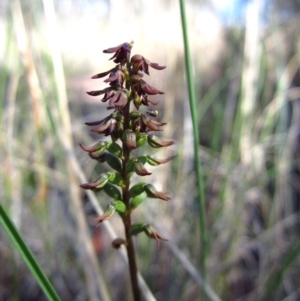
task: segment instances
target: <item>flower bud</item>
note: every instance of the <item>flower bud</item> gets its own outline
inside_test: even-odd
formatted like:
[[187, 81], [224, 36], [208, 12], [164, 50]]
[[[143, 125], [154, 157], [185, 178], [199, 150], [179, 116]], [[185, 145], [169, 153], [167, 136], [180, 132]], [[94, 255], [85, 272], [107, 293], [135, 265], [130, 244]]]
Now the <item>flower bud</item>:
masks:
[[144, 225], [144, 231], [149, 238], [157, 240], [156, 241], [158, 245], [159, 241], [159, 240], [168, 241], [168, 240], [162, 237], [153, 227], [148, 224]]
[[93, 153], [89, 153], [89, 155], [91, 158], [96, 160], [100, 163], [104, 163], [106, 159], [105, 160], [106, 156], [106, 153], [101, 153], [97, 154]]
[[120, 200], [121, 198], [121, 194], [119, 190], [119, 189], [109, 182], [107, 182], [105, 186], [104, 185], [103, 189], [106, 193], [107, 195], [116, 200]]
[[101, 141], [96, 144], [92, 146], [88, 147], [84, 146], [80, 143], [79, 144], [82, 149], [87, 152], [92, 153], [96, 153], [100, 152], [100, 153], [105, 150], [108, 143], [104, 141]]
[[116, 185], [120, 187], [123, 187], [124, 185], [122, 177], [118, 172], [111, 172], [107, 173], [109, 178], [109, 182], [111, 182], [111, 183]]
[[136, 143], [138, 148], [139, 147], [146, 143], [147, 139], [147, 134], [143, 133], [139, 133], [136, 138]]
[[130, 200], [130, 206], [131, 210], [135, 209], [136, 208], [141, 204], [142, 204], [144, 200], [145, 200], [147, 196], [146, 192], [142, 192], [142, 193], [134, 197]]
[[111, 153], [105, 153], [105, 160], [108, 164], [108, 165], [114, 169], [119, 172], [121, 172], [122, 168], [122, 164], [119, 158], [113, 154]]
[[167, 193], [162, 192], [158, 192], [152, 184], [145, 184], [143, 188], [147, 194], [148, 197], [153, 198], [157, 198], [165, 201], [169, 201], [171, 199], [165, 194]]
[[134, 119], [138, 119], [141, 115], [142, 114], [138, 111], [132, 111], [131, 113], [130, 111], [129, 117], [131, 120]]
[[148, 143], [151, 147], [155, 148], [166, 147], [171, 145], [175, 143], [174, 141], [164, 141], [158, 138], [157, 136], [153, 135], [148, 135], [147, 138]]
[[103, 215], [100, 216], [93, 220], [97, 222], [97, 223], [96, 227], [97, 226], [104, 221], [110, 219], [110, 217], [114, 214], [116, 210], [116, 206], [112, 203], [109, 205], [108, 205]]
[[134, 169], [136, 173], [137, 174], [141, 176], [151, 175], [153, 173], [148, 172], [141, 161], [137, 160], [135, 160], [134, 165]]
[[134, 95], [133, 102], [135, 107], [137, 108], [135, 109], [139, 109], [140, 106], [142, 102], [142, 99], [141, 98], [135, 90]]
[[159, 159], [155, 158], [152, 156], [147, 156], [147, 160], [146, 158], [148, 164], [152, 165], [150, 166], [155, 166], [166, 163], [172, 159], [174, 157], [170, 157], [165, 159]]
[[129, 230], [130, 234], [132, 235], [136, 235], [142, 232], [144, 232], [144, 229], [145, 223], [136, 223], [132, 224]]
[[145, 183], [138, 183], [131, 187], [129, 191], [129, 195], [130, 197], [134, 197], [144, 192], [146, 190], [144, 189]]
[[124, 131], [123, 136], [123, 140], [126, 145], [129, 149], [135, 149], [136, 147], [136, 134], [131, 130], [128, 129]]
[[113, 248], [118, 249], [124, 244], [124, 245], [126, 244], [126, 240], [125, 240], [122, 238], [117, 238], [113, 240], [112, 245]]
[[119, 157], [120, 159], [122, 156], [122, 149], [120, 145], [114, 142], [113, 143], [109, 143], [107, 147], [107, 150], [111, 153]]
[[99, 178], [95, 182], [82, 184], [79, 186], [85, 189], [91, 189], [91, 190], [103, 188], [108, 181], [109, 179], [109, 173], [104, 173], [99, 176]]
[[125, 206], [124, 202], [117, 200], [118, 201], [114, 201], [113, 203], [115, 207], [117, 212], [122, 214], [126, 212], [126, 204]]

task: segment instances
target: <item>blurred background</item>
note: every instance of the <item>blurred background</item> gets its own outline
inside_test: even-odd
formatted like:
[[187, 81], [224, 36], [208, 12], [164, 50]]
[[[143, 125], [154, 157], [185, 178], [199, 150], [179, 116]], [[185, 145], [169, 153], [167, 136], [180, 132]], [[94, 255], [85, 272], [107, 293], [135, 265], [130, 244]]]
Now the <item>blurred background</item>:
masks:
[[[94, 179], [98, 173], [107, 170], [105, 166], [96, 166], [80, 148], [78, 144], [91, 145], [97, 138], [83, 122], [100, 119], [107, 114], [106, 105], [84, 92], [105, 88], [103, 81], [89, 79], [95, 74], [111, 69], [113, 64], [102, 50], [134, 40], [133, 54], [141, 54], [152, 62], [168, 67], [162, 71], [151, 70], [147, 82], [166, 93], [155, 97], [161, 102], [154, 108], [159, 111], [158, 120], [168, 122], [160, 137], [176, 140], [176, 145], [158, 152], [148, 148], [140, 150], [161, 158], [176, 155], [173, 161], [155, 169], [149, 181], [160, 190], [168, 191], [171, 198], [169, 203], [148, 199], [134, 214], [134, 221], [147, 221], [170, 241], [159, 245], [142, 235], [135, 239], [140, 272], [157, 300], [201, 300], [200, 261], [201, 244], [199, 211], [193, 161], [193, 136], [186, 80], [179, 2], [174, 0], [59, 0], [2, 0], [0, 4], [0, 146], [0, 200], [63, 300], [131, 300], [128, 271], [120, 253], [111, 247], [111, 231], [103, 224], [97, 229], [93, 220], [99, 213], [99, 204], [104, 208], [110, 201], [104, 194], [98, 192], [96, 202], [77, 186], [85, 179]], [[193, 71], [197, 100], [201, 149], [200, 154], [204, 177], [207, 235], [206, 280], [220, 300], [237, 301], [277, 300], [292, 301], [300, 300], [300, 168], [300, 38], [300, 2], [296, 0], [197, 0], [186, 0], [186, 6]], [[36, 281], [3, 230], [0, 226], [0, 300], [46, 300]], [[116, 215], [108, 222], [119, 236], [123, 237], [121, 219]]]

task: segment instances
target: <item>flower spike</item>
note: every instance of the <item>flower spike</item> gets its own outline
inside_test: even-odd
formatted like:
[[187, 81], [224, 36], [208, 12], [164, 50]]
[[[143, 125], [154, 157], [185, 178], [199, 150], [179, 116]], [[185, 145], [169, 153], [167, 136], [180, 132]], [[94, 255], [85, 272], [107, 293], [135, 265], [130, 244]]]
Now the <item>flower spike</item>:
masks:
[[[158, 159], [148, 154], [140, 154], [139, 148], [145, 145], [145, 150], [147, 150], [146, 142], [153, 148], [167, 147], [175, 143], [171, 140], [165, 141], [149, 133], [155, 131], [161, 131], [166, 123], [158, 119], [158, 111], [151, 108], [159, 103], [157, 97], [165, 93], [145, 82], [145, 74], [149, 75], [149, 69], [164, 70], [166, 67], [150, 61], [140, 54], [131, 56], [133, 42], [129, 43], [126, 42], [117, 46], [106, 49], [104, 53], [112, 54], [111, 60], [115, 63], [110, 70], [93, 75], [91, 79], [102, 79], [107, 86], [103, 89], [95, 89], [86, 93], [93, 97], [100, 96], [101, 105], [105, 105], [107, 110], [113, 110], [105, 117], [101, 116], [95, 121], [86, 122], [87, 126], [93, 127], [90, 131], [105, 136], [109, 136], [109, 140], [100, 141], [91, 146], [78, 145], [98, 164], [106, 166], [97, 170], [111, 170], [99, 175], [97, 180], [81, 184], [81, 188], [101, 192], [99, 201], [104, 201], [108, 198], [112, 199], [108, 204], [104, 213], [95, 219], [96, 226], [109, 219], [117, 212], [123, 222], [125, 233], [125, 238], [116, 238], [111, 245], [115, 248], [126, 247], [128, 255], [134, 294], [134, 300], [140, 300], [137, 275], [134, 251], [133, 236], [144, 233], [158, 244], [162, 241], [168, 241], [149, 224], [142, 222], [132, 224], [131, 215], [133, 211], [138, 209], [144, 202], [152, 198], [169, 201], [170, 197], [165, 192], [157, 191], [153, 185], [143, 182], [141, 178], [152, 174], [152, 168], [167, 162], [172, 158]], [[148, 169], [147, 164], [151, 166], [151, 173]]]

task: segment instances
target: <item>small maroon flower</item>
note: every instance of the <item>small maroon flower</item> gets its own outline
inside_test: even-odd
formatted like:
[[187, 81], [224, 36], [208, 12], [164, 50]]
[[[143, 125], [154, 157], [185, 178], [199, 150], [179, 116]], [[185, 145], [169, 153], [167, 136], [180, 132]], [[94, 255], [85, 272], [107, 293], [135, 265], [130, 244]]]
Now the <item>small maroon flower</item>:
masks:
[[98, 121], [84, 123], [89, 126], [100, 125], [100, 127], [90, 130], [99, 134], [105, 134], [105, 136], [107, 136], [111, 135], [114, 142], [118, 139], [118, 135], [119, 131], [122, 127], [122, 115], [118, 113], [112, 113], [112, 114], [103, 119]]
[[169, 201], [170, 199], [165, 192], [161, 192], [157, 191], [155, 187], [151, 184], [146, 184], [144, 187], [145, 192], [146, 192], [148, 197], [153, 198], [157, 198], [165, 201]]
[[[109, 97], [109, 105], [113, 105], [115, 108], [119, 109], [123, 108], [126, 104], [128, 100], [127, 98], [127, 94], [125, 89], [121, 89], [121, 90], [116, 91], [110, 96]], [[103, 102], [103, 99], [102, 100]]]
[[149, 75], [149, 66], [157, 70], [162, 70], [166, 68], [165, 66], [161, 66], [156, 63], [153, 63], [148, 60], [142, 56], [137, 54], [138, 55], [134, 55], [131, 59], [131, 63], [133, 67], [133, 71], [136, 75], [138, 72], [139, 71], [143, 71], [147, 74]]
[[156, 148], [166, 147], [171, 145], [175, 143], [175, 142], [171, 140], [169, 141], [165, 141], [158, 138], [157, 136], [153, 135], [148, 135], [147, 138], [148, 143], [151, 147]]
[[137, 76], [135, 76], [134, 81], [133, 85], [132, 83], [132, 88], [139, 96], [147, 94], [150, 95], [163, 94], [165, 93], [151, 86], [145, 81]]
[[144, 231], [147, 236], [152, 239], [155, 239], [157, 243], [158, 246], [159, 244], [159, 240], [166, 241], [168, 241], [168, 239], [162, 237], [153, 227], [148, 224], [145, 224], [144, 227]]
[[95, 222], [97, 222], [96, 227], [100, 225], [102, 222], [107, 220], [111, 218], [111, 217], [115, 212], [116, 211], [116, 207], [112, 204], [111, 204], [109, 205], [108, 205], [105, 212], [100, 216], [94, 219]]
[[145, 95], [141, 95], [141, 103], [146, 106], [149, 106], [149, 102], [152, 105], [156, 105], [160, 102], [156, 101], [155, 101], [151, 99], [150, 98], [147, 94], [143, 94]]
[[84, 189], [89, 189], [91, 190], [103, 188], [108, 181], [109, 179], [109, 175], [106, 173], [102, 174], [101, 174], [97, 180], [93, 182], [81, 184], [80, 187]]
[[137, 160], [134, 163], [134, 171], [135, 171], [137, 175], [141, 176], [145, 176], [153, 174], [151, 173], [147, 170], [146, 169], [141, 161]]
[[163, 122], [159, 122], [155, 120], [151, 119], [147, 116], [143, 114], [141, 116], [141, 120], [143, 124], [147, 127], [148, 130], [153, 131], [161, 131], [160, 127], [164, 125], [166, 125], [167, 124]]
[[129, 43], [124, 43], [118, 46], [107, 49], [102, 52], [107, 53], [115, 53], [111, 59], [115, 59], [113, 61], [116, 63], [121, 63], [119, 64], [124, 65], [129, 59], [133, 42]]
[[107, 83], [108, 83], [112, 86], [122, 86], [124, 81], [125, 77], [122, 71], [117, 68], [116, 68], [110, 73], [109, 78], [103, 81]]

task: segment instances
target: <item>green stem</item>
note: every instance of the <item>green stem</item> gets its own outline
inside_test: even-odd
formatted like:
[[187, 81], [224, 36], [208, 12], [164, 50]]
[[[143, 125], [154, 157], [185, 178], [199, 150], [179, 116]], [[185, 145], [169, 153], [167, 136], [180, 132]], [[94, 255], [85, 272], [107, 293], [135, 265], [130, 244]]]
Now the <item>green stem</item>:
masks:
[[193, 82], [191, 60], [189, 51], [189, 47], [187, 26], [185, 9], [184, 0], [180, 0], [180, 8], [184, 42], [185, 58], [186, 71], [187, 75], [189, 97], [189, 101], [190, 105], [193, 128], [194, 144], [194, 156], [196, 172], [198, 194], [199, 212], [200, 223], [201, 241], [201, 247], [200, 262], [202, 274], [203, 278], [205, 279], [206, 272], [205, 261], [207, 253], [206, 220], [205, 215], [205, 204], [202, 172], [201, 165], [199, 146], [198, 118], [197, 113], [197, 108], [195, 94], [195, 90]]
[[[123, 144], [123, 166], [122, 175], [124, 183], [124, 186], [122, 190], [123, 201], [126, 206], [126, 213], [123, 219], [124, 227], [125, 227], [126, 245], [128, 259], [129, 269], [131, 281], [132, 290], [134, 298], [134, 301], [141, 301], [141, 297], [140, 292], [138, 281], [138, 272], [136, 260], [135, 250], [131, 233], [130, 235], [131, 220], [131, 216], [129, 200], [130, 200], [129, 193], [130, 180], [127, 174], [126, 169], [126, 165], [130, 157], [130, 150], [124, 142]], [[130, 99], [123, 109], [124, 123], [124, 131], [129, 128], [129, 121], [130, 103]]]

